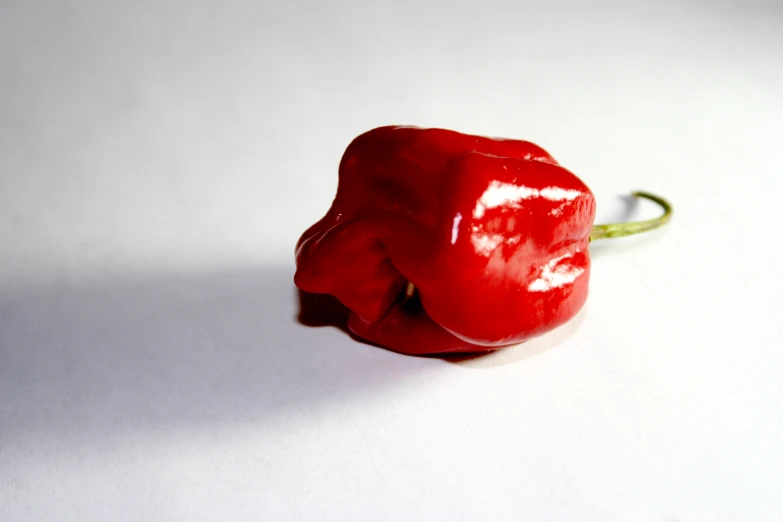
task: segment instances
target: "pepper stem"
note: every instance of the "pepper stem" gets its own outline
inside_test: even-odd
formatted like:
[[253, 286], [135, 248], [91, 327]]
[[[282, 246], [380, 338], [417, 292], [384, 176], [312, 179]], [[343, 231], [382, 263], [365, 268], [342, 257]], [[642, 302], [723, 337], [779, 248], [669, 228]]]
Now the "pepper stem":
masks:
[[590, 241], [601, 239], [627, 236], [652, 230], [661, 227], [670, 221], [672, 214], [672, 206], [663, 198], [644, 192], [635, 192], [631, 194], [635, 197], [646, 199], [657, 203], [664, 211], [663, 215], [653, 219], [633, 222], [603, 224], [593, 226], [590, 235]]

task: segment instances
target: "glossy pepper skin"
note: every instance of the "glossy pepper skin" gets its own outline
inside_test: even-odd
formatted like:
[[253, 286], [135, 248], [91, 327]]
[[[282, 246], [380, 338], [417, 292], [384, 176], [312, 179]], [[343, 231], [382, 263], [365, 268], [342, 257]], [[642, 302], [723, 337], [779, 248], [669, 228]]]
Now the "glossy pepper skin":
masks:
[[[297, 243], [295, 284], [304, 292], [332, 294], [350, 310], [348, 328], [359, 337], [397, 352], [419, 355], [485, 351], [524, 341], [561, 326], [575, 315], [586, 301], [590, 268], [589, 237], [595, 214], [595, 198], [587, 186], [576, 176], [558, 164], [548, 152], [531, 142], [474, 136], [448, 130], [400, 126], [376, 127], [352, 140], [340, 161], [338, 191], [327, 214], [303, 234]], [[405, 295], [414, 287], [415, 295]]]

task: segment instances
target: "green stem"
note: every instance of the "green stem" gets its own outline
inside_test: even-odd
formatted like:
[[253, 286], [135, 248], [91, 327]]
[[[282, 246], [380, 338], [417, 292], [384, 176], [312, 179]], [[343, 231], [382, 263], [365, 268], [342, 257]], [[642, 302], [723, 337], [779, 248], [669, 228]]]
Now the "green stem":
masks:
[[638, 198], [643, 198], [654, 202], [661, 206], [664, 212], [660, 217], [648, 220], [632, 222], [595, 225], [592, 229], [590, 235], [590, 241], [601, 239], [627, 236], [652, 230], [661, 227], [670, 221], [672, 214], [672, 207], [665, 199], [645, 192], [635, 192], [631, 195]]

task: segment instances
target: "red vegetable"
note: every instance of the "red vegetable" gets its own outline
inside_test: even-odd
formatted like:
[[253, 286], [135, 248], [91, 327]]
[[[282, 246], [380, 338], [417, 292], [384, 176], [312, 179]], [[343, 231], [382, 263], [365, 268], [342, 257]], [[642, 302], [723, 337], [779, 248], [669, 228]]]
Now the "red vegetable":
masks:
[[[297, 243], [295, 284], [304, 292], [332, 294], [350, 310], [348, 328], [359, 337], [401, 353], [418, 354], [485, 351], [524, 341], [562, 325], [577, 313], [587, 298], [590, 263], [588, 248], [595, 212], [595, 198], [587, 186], [540, 147], [530, 142], [473, 136], [447, 130], [406, 127], [381, 127], [358, 136], [347, 148], [340, 163], [338, 192], [327, 215], [305, 232]], [[625, 235], [621, 229], [616, 235], [606, 225], [602, 236]]]

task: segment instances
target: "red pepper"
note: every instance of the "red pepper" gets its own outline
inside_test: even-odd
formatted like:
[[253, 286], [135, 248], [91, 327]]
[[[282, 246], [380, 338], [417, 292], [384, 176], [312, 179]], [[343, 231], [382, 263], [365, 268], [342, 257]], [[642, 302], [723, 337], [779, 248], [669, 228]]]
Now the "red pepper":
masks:
[[590, 189], [542, 148], [527, 141], [488, 138], [439, 129], [392, 126], [373, 129], [353, 139], [340, 162], [338, 191], [328, 214], [304, 233], [297, 244], [295, 284], [304, 292], [332, 294], [350, 310], [348, 328], [359, 337], [397, 352], [416, 354], [487, 351], [524, 341], [562, 325], [578, 312], [587, 298], [590, 269], [589, 245], [596, 204]]

